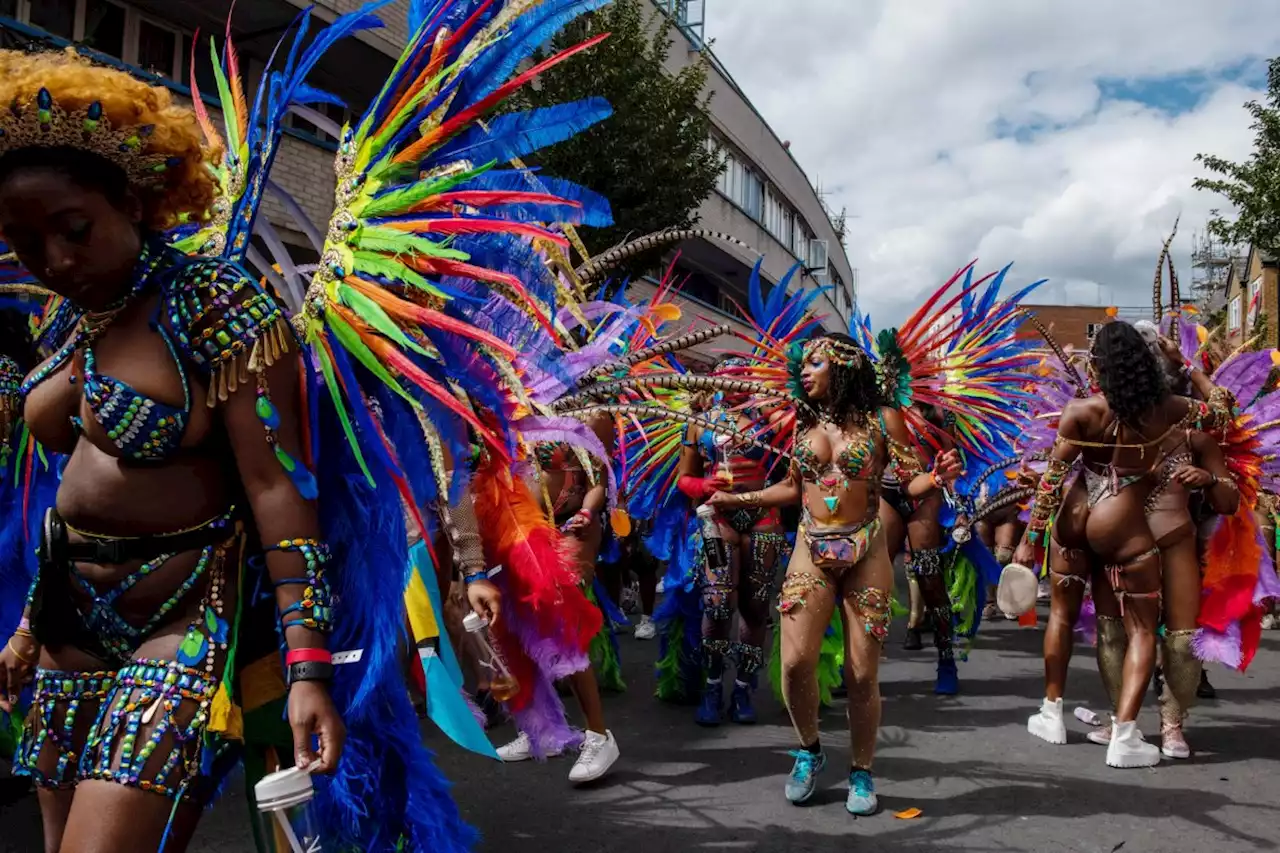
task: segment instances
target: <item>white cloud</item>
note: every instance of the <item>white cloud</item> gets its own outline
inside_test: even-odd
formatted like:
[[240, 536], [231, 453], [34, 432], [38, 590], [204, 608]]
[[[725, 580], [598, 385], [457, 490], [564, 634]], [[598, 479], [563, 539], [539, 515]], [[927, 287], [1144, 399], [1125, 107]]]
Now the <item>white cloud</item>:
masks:
[[[1078, 0], [1072, 3], [1032, 0], [710, 0], [707, 35], [715, 40], [715, 52], [808, 171], [851, 214], [849, 252], [860, 274], [861, 300], [878, 322], [896, 322], [954, 270], [976, 255], [987, 270], [1015, 260], [1016, 282], [1047, 276], [1053, 281], [1037, 300], [1103, 302], [1122, 305], [1145, 305], [1156, 254], [1176, 215], [1183, 215], [1176, 255], [1183, 279], [1189, 279], [1190, 237], [1220, 200], [1190, 188], [1201, 170], [1193, 158], [1200, 151], [1241, 159], [1250, 151], [1251, 134], [1242, 104], [1259, 93], [1227, 80], [1228, 72], [1280, 53], [1279, 0]], [[1104, 83], [1132, 83], [1189, 75], [1192, 98], [1180, 112], [1102, 96]]]

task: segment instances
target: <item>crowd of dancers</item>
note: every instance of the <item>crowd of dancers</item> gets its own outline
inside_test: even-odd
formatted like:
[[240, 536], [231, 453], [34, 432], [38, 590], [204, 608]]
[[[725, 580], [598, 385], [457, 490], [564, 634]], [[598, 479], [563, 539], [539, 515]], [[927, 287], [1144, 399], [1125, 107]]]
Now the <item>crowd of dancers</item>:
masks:
[[[671, 272], [647, 299], [611, 273], [634, 256], [696, 235], [672, 229], [590, 256], [575, 229], [611, 221], [605, 198], [524, 165], [523, 158], [609, 117], [600, 99], [504, 114], [503, 102], [555, 63], [588, 61], [597, 38], [557, 54], [538, 53], [553, 32], [602, 1], [412, 0], [407, 47], [368, 109], [341, 128], [311, 108], [335, 100], [307, 80], [333, 44], [380, 24], [378, 2], [315, 30], [305, 11], [285, 35], [254, 95], [228, 39], [216, 67], [218, 123], [193, 82], [194, 105], [82, 54], [0, 51], [0, 320], [3, 530], [0, 534], [0, 706], [14, 722], [13, 766], [37, 786], [47, 850], [182, 850], [235, 766], [252, 782], [289, 765], [313, 773], [325, 850], [459, 852], [474, 841], [421, 739], [414, 704], [460, 745], [510, 762], [577, 751], [569, 780], [601, 779], [621, 756], [600, 695], [621, 680], [614, 635], [623, 576], [639, 575], [645, 612], [636, 636], [657, 639], [658, 698], [689, 704], [697, 725], [752, 724], [762, 671], [784, 700], [798, 740], [784, 796], [808, 801], [828, 760], [817, 729], [820, 705], [846, 690], [852, 747], [847, 810], [857, 816], [877, 811], [873, 762], [881, 710], [878, 670], [894, 612], [908, 615], [908, 648], [930, 632], [937, 650], [936, 693], [952, 695], [982, 621], [1029, 611], [1042, 575], [1051, 590], [1044, 701], [1027, 728], [1044, 742], [1064, 744], [1063, 693], [1074, 631], [1096, 636], [1099, 671], [1113, 704], [1111, 722], [1092, 734], [1116, 768], [1191, 755], [1182, 727], [1208, 661], [1246, 668], [1275, 596], [1276, 352], [1229, 350], [1162, 286], [1168, 244], [1158, 263], [1152, 323], [1107, 323], [1085, 353], [1064, 351], [1020, 304], [1039, 284], [1006, 288], [1010, 272], [963, 267], [898, 328], [877, 329], [859, 312], [845, 328], [814, 310], [821, 291], [789, 276], [769, 288], [753, 274], [743, 332], [682, 317]], [[288, 112], [297, 110], [338, 139], [334, 214], [315, 223], [270, 180]], [[316, 262], [299, 265], [261, 209], [268, 193], [314, 248]], [[1135, 727], [1156, 663], [1162, 684], [1159, 746]], [[509, 715], [520, 737], [494, 751], [483, 726]], [[708, 374], [691, 369], [694, 346], [724, 353]], [[900, 557], [911, 583], [899, 605], [892, 570]], [[584, 725], [572, 725], [561, 696], [573, 695]]]

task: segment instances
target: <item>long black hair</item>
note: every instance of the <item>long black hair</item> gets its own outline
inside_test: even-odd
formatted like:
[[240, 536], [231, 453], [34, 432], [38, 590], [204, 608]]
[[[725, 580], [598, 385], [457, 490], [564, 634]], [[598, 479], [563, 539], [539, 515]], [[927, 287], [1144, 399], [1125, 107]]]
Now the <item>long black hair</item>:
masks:
[[1090, 358], [1100, 388], [1109, 406], [1120, 422], [1135, 429], [1139, 428], [1140, 421], [1171, 394], [1157, 359], [1140, 332], [1131, 325], [1122, 321], [1116, 321], [1105, 325], [1097, 334], [1090, 353]]
[[[802, 422], [807, 426], [812, 426], [813, 414], [820, 408], [829, 411], [842, 422], [852, 417], [860, 421], [866, 419], [885, 403], [875, 368], [866, 352], [855, 366], [847, 366], [831, 361], [829, 368], [830, 381], [827, 400], [822, 403], [812, 400], [801, 389], [800, 398], [808, 406], [800, 408]], [[836, 332], [824, 332], [811, 340], [827, 339], [851, 348], [862, 349], [848, 334]]]

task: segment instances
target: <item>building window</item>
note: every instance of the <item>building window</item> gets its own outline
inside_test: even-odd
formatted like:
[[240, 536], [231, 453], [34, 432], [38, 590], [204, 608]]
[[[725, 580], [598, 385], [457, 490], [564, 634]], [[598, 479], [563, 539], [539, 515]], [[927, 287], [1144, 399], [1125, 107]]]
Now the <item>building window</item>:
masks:
[[28, 22], [55, 35], [68, 39], [73, 39], [77, 12], [77, 0], [37, 0], [33, 3], [28, 0]]
[[[338, 142], [337, 137], [321, 129], [317, 125], [297, 114], [291, 113], [286, 117], [286, 125], [301, 132], [323, 140]], [[349, 110], [341, 106], [333, 104], [317, 104], [311, 108], [316, 112], [332, 121], [340, 127], [349, 120], [350, 114]]]
[[78, 41], [86, 47], [117, 58], [123, 58], [125, 51], [126, 10], [121, 6], [108, 0], [86, 0], [83, 19], [83, 24]]
[[180, 32], [163, 26], [146, 19], [139, 19], [136, 52], [132, 63], [149, 72], [180, 80], [183, 78], [181, 42], [186, 41]]
[[717, 181], [717, 189], [726, 197], [741, 208], [750, 216], [758, 222], [764, 223], [765, 186], [762, 180], [746, 165], [733, 154], [725, 152], [725, 167]]
[[1231, 301], [1229, 305], [1228, 322], [1229, 331], [1239, 331], [1241, 328], [1241, 296], [1236, 296]]
[[1261, 292], [1263, 280], [1262, 276], [1259, 276], [1250, 283], [1248, 294], [1249, 300], [1247, 314], [1247, 321], [1250, 327], [1254, 324], [1262, 308], [1261, 301]]
[[809, 270], [816, 277], [822, 277], [828, 274], [829, 268], [829, 244], [827, 240], [810, 239], [805, 261]]
[[1087, 338], [1091, 343], [1104, 325], [1103, 323], [1088, 323], [1086, 326], [1086, 332]]
[[805, 224], [798, 216], [794, 227], [792, 249], [793, 254], [800, 260], [807, 263], [809, 249], [809, 245], [812, 239], [812, 235]]
[[10, 15], [17, 20], [120, 61], [175, 80], [183, 81], [187, 37], [181, 31], [145, 17], [137, 10], [117, 0], [0, 0], [0, 14]]

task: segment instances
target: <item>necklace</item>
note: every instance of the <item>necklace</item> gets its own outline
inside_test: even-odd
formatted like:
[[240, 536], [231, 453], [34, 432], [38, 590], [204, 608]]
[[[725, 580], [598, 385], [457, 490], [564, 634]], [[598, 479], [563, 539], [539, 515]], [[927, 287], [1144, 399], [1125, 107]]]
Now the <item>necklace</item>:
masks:
[[[119, 315], [149, 290], [156, 271], [167, 254], [161, 249], [153, 248], [149, 241], [144, 241], [142, 251], [136, 265], [129, 290], [105, 309], [98, 311], [87, 311], [82, 314], [76, 331], [48, 361], [26, 379], [19, 390], [23, 398], [37, 385], [62, 366], [76, 351], [89, 346], [106, 332]], [[73, 371], [68, 379], [73, 385], [78, 379]]]

